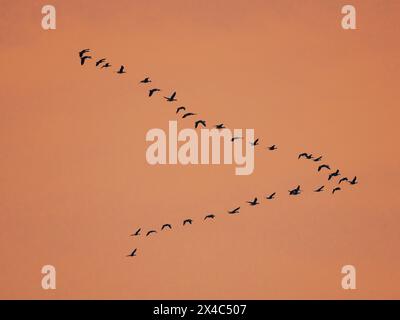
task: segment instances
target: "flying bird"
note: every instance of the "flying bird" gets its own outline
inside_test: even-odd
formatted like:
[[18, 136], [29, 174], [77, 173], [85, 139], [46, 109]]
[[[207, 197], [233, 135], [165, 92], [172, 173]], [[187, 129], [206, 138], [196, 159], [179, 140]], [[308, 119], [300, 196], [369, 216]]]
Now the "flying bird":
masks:
[[90, 56], [82, 56], [80, 59], [80, 64], [83, 65], [84, 65], [86, 60], [88, 59], [92, 59], [92, 57]]
[[352, 180], [351, 180], [348, 182], [352, 185], [354, 185], [358, 183], [356, 175]]
[[97, 61], [96, 60], [95, 66], [96, 64], [96, 67], [105, 62], [106, 60], [106, 58], [103, 58], [101, 59]]
[[232, 137], [231, 140], [231, 142], [234, 142], [236, 140], [242, 139], [242, 137]]
[[276, 145], [271, 145], [273, 146], [269, 146], [268, 149], [271, 151], [273, 151], [277, 149]]
[[300, 186], [299, 184], [295, 189], [289, 190], [289, 195], [297, 195], [301, 193]]
[[337, 191], [341, 190], [341, 188], [340, 187], [336, 187], [332, 190], [332, 194], [333, 194]]
[[227, 212], [230, 214], [234, 214], [239, 213], [239, 211], [240, 207], [238, 207], [230, 211]]
[[140, 234], [141, 228], [139, 228], [135, 233], [130, 236], [139, 236]]
[[121, 65], [119, 70], [117, 72], [118, 74], [122, 74], [126, 73], [125, 68], [123, 65]]
[[329, 169], [327, 170], [331, 170], [330, 166], [325, 164], [323, 164], [318, 167], [318, 172], [322, 170], [324, 168]]
[[176, 92], [173, 92], [171, 96], [169, 97], [164, 96], [164, 98], [169, 102], [173, 102], [178, 100], [174, 98], [176, 97]]
[[200, 124], [204, 126], [205, 128], [206, 126], [206, 121], [204, 120], [199, 120], [195, 122], [195, 128], [197, 128]]
[[183, 106], [181, 106], [176, 109], [176, 114], [180, 112], [181, 110], [185, 111], [187, 109]]
[[85, 54], [91, 51], [89, 50], [91, 49], [84, 49], [79, 52], [79, 56], [81, 59], [84, 55]]
[[151, 81], [149, 77], [147, 77], [145, 78], [144, 79], [140, 81], [140, 83], [144, 83], [144, 84], [152, 82]]
[[100, 67], [102, 68], [108, 68], [112, 66], [110, 63], [105, 63], [105, 64]]
[[313, 191], [315, 192], [322, 192], [324, 188], [324, 186], [322, 186], [317, 189]]
[[299, 153], [298, 159], [303, 158], [301, 157], [305, 157], [307, 159], [312, 159], [312, 154], [305, 153], [301, 153], [300, 155]]
[[317, 162], [321, 161], [322, 157], [323, 156], [320, 156], [316, 158], [312, 161]]
[[271, 200], [275, 198], [274, 197], [276, 194], [276, 192], [273, 193], [266, 197], [267, 200]]
[[161, 90], [157, 88], [153, 88], [149, 90], [149, 92], [148, 96], [150, 97], [156, 92], [162, 91]]
[[166, 228], [172, 229], [172, 228], [171, 224], [164, 224], [161, 229], [162, 230]]
[[348, 181], [348, 178], [346, 177], [344, 177], [339, 180], [339, 184], [341, 184], [341, 182]]
[[224, 124], [220, 123], [222, 124], [219, 124], [215, 125], [215, 128], [218, 129], [224, 129], [225, 128]]
[[192, 224], [193, 220], [191, 219], [187, 219], [183, 221], [183, 225], [188, 224], [186, 223], [191, 224]]
[[213, 214], [208, 214], [210, 215], [206, 215], [204, 218], [204, 220], [209, 219], [214, 219], [215, 217], [215, 215]]
[[195, 113], [189, 112], [187, 113], [186, 113], [181, 117], [184, 118], [191, 116], [196, 115]]
[[336, 171], [330, 174], [329, 173], [328, 180], [329, 180], [333, 179], [332, 178], [340, 175], [340, 172], [338, 168]]
[[136, 256], [137, 248], [136, 248], [131, 252], [132, 253], [126, 256], [128, 257], [132, 257]]
[[258, 144], [259, 140], [258, 137], [254, 142], [250, 142], [251, 145], [254, 146], [258, 145], [259, 143]]
[[146, 235], [147, 236], [148, 236], [153, 233], [157, 233], [157, 231], [155, 230], [151, 230], [147, 232]]
[[247, 202], [250, 206], [254, 206], [259, 204], [257, 197], [255, 197], [254, 200], [250, 201], [247, 201]]

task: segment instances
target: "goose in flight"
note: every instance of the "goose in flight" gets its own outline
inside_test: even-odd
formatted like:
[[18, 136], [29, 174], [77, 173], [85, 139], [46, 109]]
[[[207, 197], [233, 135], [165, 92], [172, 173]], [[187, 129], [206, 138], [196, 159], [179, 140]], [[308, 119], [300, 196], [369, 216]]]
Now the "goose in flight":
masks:
[[300, 186], [299, 184], [295, 189], [289, 190], [289, 195], [297, 195], [301, 193]]
[[322, 170], [324, 168], [329, 169], [327, 170], [331, 170], [330, 166], [325, 164], [323, 164], [318, 167], [318, 172]]
[[351, 185], [354, 185], [358, 183], [356, 175], [352, 180], [348, 181]]
[[119, 70], [117, 72], [118, 74], [122, 74], [126, 73], [124, 65], [121, 65]]
[[330, 174], [329, 173], [328, 180], [329, 180], [333, 179], [332, 178], [340, 175], [340, 172], [338, 168], [336, 171]]
[[188, 112], [189, 113], [185, 113], [182, 117], [182, 118], [186, 118], [187, 117], [196, 115], [196, 113]]
[[321, 161], [322, 157], [323, 156], [320, 156], [316, 158], [312, 161], [317, 162]]
[[181, 106], [176, 109], [176, 114], [178, 114], [181, 110], [185, 111], [187, 109], [183, 106]]
[[276, 150], [277, 148], [275, 144], [273, 145], [268, 147], [269, 150], [272, 151]]
[[155, 230], [151, 230], [147, 232], [146, 235], [147, 236], [148, 236], [153, 233], [157, 233], [157, 231]]
[[267, 200], [271, 200], [274, 199], [274, 198], [276, 194], [276, 192], [273, 193], [266, 197]]
[[150, 83], [151, 81], [149, 77], [148, 77], [144, 78], [144, 79], [139, 82], [145, 84], [147, 83]]
[[215, 125], [215, 128], [218, 129], [222, 129], [227, 128], [223, 125], [225, 124], [220, 123], [222, 124], [219, 124]]
[[79, 52], [79, 57], [82, 58], [86, 53], [90, 52], [90, 49], [84, 49]]
[[348, 178], [346, 177], [344, 177], [340, 179], [338, 184], [340, 184], [345, 181], [348, 181]]
[[251, 145], [254, 146], [258, 145], [259, 143], [259, 139], [257, 138], [254, 142], [250, 142]]
[[139, 236], [140, 234], [141, 228], [139, 228], [135, 233], [130, 236]]
[[106, 60], [106, 58], [103, 58], [101, 59], [97, 61], [96, 60], [95, 66], [96, 64], [96, 67], [105, 62]]
[[172, 229], [172, 228], [171, 224], [164, 224], [161, 229], [162, 230], [166, 228]]
[[102, 68], [100, 69], [104, 68], [108, 68], [112, 66], [111, 64], [107, 62], [108, 63], [106, 63], [100, 67]]
[[191, 219], [186, 219], [183, 221], [183, 225], [188, 224], [192, 224], [193, 220]]
[[332, 190], [332, 194], [333, 194], [337, 191], [341, 190], [341, 188], [340, 187], [336, 187]]
[[238, 207], [232, 210], [228, 211], [229, 214], [234, 214], [239, 213], [240, 207]]
[[214, 219], [215, 217], [215, 215], [213, 214], [208, 214], [210, 215], [206, 215], [204, 218], [204, 220], [209, 219]]
[[312, 154], [310, 154], [303, 152], [305, 153], [302, 153], [298, 155], [298, 159], [303, 158], [301, 157], [305, 157], [307, 159], [312, 159]]
[[320, 187], [313, 191], [316, 192], [322, 192], [324, 188], [324, 186], [322, 186]]
[[128, 257], [132, 257], [136, 256], [137, 248], [136, 248], [131, 252], [132, 253], [126, 256]]
[[169, 97], [164, 96], [164, 98], [169, 102], [173, 102], [178, 100], [174, 98], [176, 97], [176, 92], [173, 92], [171, 96]]
[[92, 57], [90, 56], [82, 56], [80, 59], [80, 64], [83, 65], [84, 65], [86, 60], [88, 59], [92, 59]]
[[150, 97], [156, 92], [162, 91], [158, 88], [153, 88], [149, 90], [149, 92], [148, 96]]
[[254, 206], [259, 204], [257, 197], [255, 197], [254, 200], [250, 201], [247, 201], [247, 202], [250, 206]]
[[197, 128], [200, 124], [204, 126], [202, 127], [206, 127], [206, 121], [204, 120], [199, 120], [195, 122], [195, 128]]

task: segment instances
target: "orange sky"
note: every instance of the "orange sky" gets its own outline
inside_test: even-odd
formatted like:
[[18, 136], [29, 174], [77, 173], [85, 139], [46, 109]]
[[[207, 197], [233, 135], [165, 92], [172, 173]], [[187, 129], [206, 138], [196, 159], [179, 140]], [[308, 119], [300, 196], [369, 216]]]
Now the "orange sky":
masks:
[[[0, 16], [1, 106], [0, 129], [0, 227], [0, 298], [65, 298], [180, 299], [361, 298], [399, 298], [400, 269], [399, 204], [398, 190], [400, 153], [398, 149], [400, 25], [400, 2], [394, 0], [378, 1], [367, 0], [350, 2], [357, 8], [357, 31], [345, 31], [340, 27], [342, 1], [305, 0], [231, 1], [82, 1], [68, 0], [50, 1], [57, 8], [57, 31], [44, 31], [41, 27], [41, 8], [47, 1], [3, 1]], [[256, 152], [255, 171], [251, 176], [235, 176], [233, 166], [149, 166], [145, 160], [146, 132], [153, 128], [167, 129], [169, 120], [175, 120], [176, 105], [184, 105], [212, 124], [222, 122], [232, 128], [253, 128], [261, 143]], [[329, 192], [314, 194], [311, 189], [326, 183], [326, 173], [316, 173], [316, 163], [296, 158], [303, 151], [324, 155], [324, 161], [349, 176], [357, 175], [360, 183], [355, 186], [346, 185], [334, 197]], [[106, 57], [115, 66], [124, 64], [129, 72], [121, 77], [111, 70], [98, 70], [90, 63], [80, 67], [77, 51], [89, 47], [96, 58]], [[149, 100], [146, 87], [137, 84], [144, 76], [150, 76], [163, 93], [178, 92], [178, 104], [167, 104], [159, 95]], [[357, 270], [357, 291], [341, 290], [341, 266], [353, 264]], [[47, 264], [55, 265], [57, 272], [57, 290], [46, 291], [41, 288], [41, 267]], [[138, 226], [147, 231], [168, 222], [174, 225], [173, 231], [137, 239], [129, 236]], [[275, 190], [278, 199], [251, 208], [244, 202], [257, 196], [261, 198]], [[305, 191], [300, 197], [288, 197], [287, 190], [299, 184]], [[239, 216], [228, 216], [226, 211], [237, 206], [243, 207]], [[202, 222], [204, 214], [216, 213], [215, 222]], [[180, 221], [190, 217], [195, 221], [192, 226], [183, 228]], [[137, 247], [139, 255], [131, 260], [124, 256]], [[180, 128], [192, 126], [192, 120], [179, 120]], [[264, 150], [270, 144], [278, 144], [276, 153]]]

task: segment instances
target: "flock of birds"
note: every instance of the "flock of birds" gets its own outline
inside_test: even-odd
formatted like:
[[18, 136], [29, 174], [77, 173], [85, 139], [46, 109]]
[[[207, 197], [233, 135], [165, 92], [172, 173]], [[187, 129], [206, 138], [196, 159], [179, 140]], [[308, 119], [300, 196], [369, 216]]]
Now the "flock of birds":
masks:
[[[330, 191], [333, 194], [343, 189], [341, 187], [342, 183], [346, 182], [350, 185], [354, 185], [358, 183], [357, 177], [355, 175], [352, 179], [345, 177], [340, 178], [337, 182], [337, 185]], [[327, 178], [328, 182], [342, 174], [338, 168], [334, 172], [328, 164], [320, 164], [317, 169], [318, 173], [324, 170], [330, 171]], [[85, 65], [87, 60], [92, 59], [90, 48], [79, 51], [80, 65]], [[299, 160], [303, 158], [316, 162], [322, 163], [322, 156], [314, 157], [311, 153], [303, 152], [298, 155]], [[176, 114], [182, 114], [183, 119], [197, 115], [196, 113], [188, 111], [183, 105], [176, 108]], [[96, 59], [95, 66], [100, 69], [113, 67], [106, 58]], [[296, 188], [287, 191], [289, 196], [299, 196], [303, 190], [299, 184]], [[171, 95], [162, 97], [168, 102], [177, 102], [177, 94], [175, 90]], [[148, 97], [152, 97], [162, 90], [155, 87], [148, 89]], [[200, 119], [194, 121], [194, 127], [197, 128], [201, 126], [206, 127], [206, 120]], [[256, 196], [254, 199], [246, 202], [249, 206], [255, 206], [260, 204], [259, 200]], [[118, 69], [114, 72], [118, 74], [123, 74], [127, 73], [124, 65], [120, 65]], [[151, 77], [146, 77], [139, 81], [141, 85], [152, 83]], [[169, 230], [173, 228], [169, 222], [161, 226], [160, 231]], [[226, 212], [231, 215], [238, 214], [241, 208], [240, 206]], [[313, 192], [319, 193], [325, 191], [325, 185], [321, 185], [314, 189]], [[193, 224], [193, 219], [189, 218], [183, 220], [182, 225], [184, 226]], [[270, 201], [276, 198], [277, 193], [273, 192], [264, 198]], [[212, 214], [208, 214], [204, 216], [203, 221], [215, 219], [216, 215]], [[142, 235], [142, 228], [138, 228], [131, 236], [137, 237]], [[159, 232], [155, 229], [147, 231], [144, 233], [146, 237]], [[223, 123], [219, 123], [212, 126], [217, 129], [222, 129], [226, 128]], [[260, 142], [259, 137], [249, 144], [255, 147], [259, 145]], [[267, 150], [271, 151], [275, 151], [279, 148], [275, 144], [267, 147]], [[137, 248], [135, 248], [127, 257], [132, 257], [136, 256]], [[232, 137], [231, 141], [234, 142], [237, 140], [242, 139], [242, 137]]]

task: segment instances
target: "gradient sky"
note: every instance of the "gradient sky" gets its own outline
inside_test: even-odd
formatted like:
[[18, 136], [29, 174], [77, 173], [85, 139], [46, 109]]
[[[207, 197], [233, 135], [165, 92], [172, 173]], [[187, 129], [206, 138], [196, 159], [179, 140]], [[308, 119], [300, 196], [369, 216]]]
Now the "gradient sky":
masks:
[[[399, 138], [400, 1], [350, 1], [357, 9], [357, 31], [346, 31], [341, 28], [341, 7], [348, 2], [315, 0], [213, 1], [97, 1], [51, 0], [57, 11], [57, 30], [45, 31], [41, 28], [41, 8], [49, 1], [1, 1], [0, 35], [1, 87], [0, 152], [0, 298], [71, 299], [75, 298], [170, 299], [243, 299], [298, 298], [305, 299], [400, 298], [399, 217]], [[209, 124], [222, 122], [232, 128], [253, 128], [262, 145], [256, 150], [255, 171], [251, 176], [234, 176], [234, 166], [151, 166], [145, 161], [146, 133], [151, 128], [167, 128], [169, 119], [174, 121], [176, 105], [183, 105], [205, 118]], [[324, 161], [351, 178], [356, 174], [360, 182], [357, 186], [344, 185], [343, 190], [333, 196], [328, 192], [316, 194], [311, 190], [324, 183], [330, 190], [334, 184], [326, 181], [327, 173], [318, 173], [314, 162], [297, 160], [297, 154], [304, 151], [324, 155]], [[90, 63], [80, 67], [77, 51], [90, 47], [95, 58], [107, 57], [114, 66], [124, 64], [129, 72], [121, 77], [111, 70], [98, 70]], [[144, 76], [150, 76], [163, 93], [178, 92], [178, 104], [167, 104], [159, 95], [149, 100], [146, 87], [137, 84]], [[341, 290], [341, 267], [348, 263], [357, 268], [357, 291]], [[41, 288], [41, 267], [47, 264], [55, 265], [57, 272], [57, 290], [46, 291]], [[146, 231], [168, 222], [175, 227], [173, 232], [160, 232], [153, 237], [135, 239], [128, 236], [139, 227]], [[261, 200], [261, 205], [250, 209], [245, 202], [257, 196], [261, 198], [275, 190], [278, 195], [276, 201]], [[299, 184], [306, 191], [299, 197], [287, 197], [287, 190]], [[210, 211], [218, 215], [214, 222], [202, 222], [203, 216]], [[243, 207], [239, 216], [228, 216], [226, 211], [237, 206]], [[181, 220], [190, 217], [194, 220], [193, 226], [181, 228]], [[139, 255], [131, 260], [124, 256], [137, 247]], [[180, 128], [192, 126], [192, 119], [179, 121]], [[272, 153], [264, 149], [272, 143], [280, 149]]]

